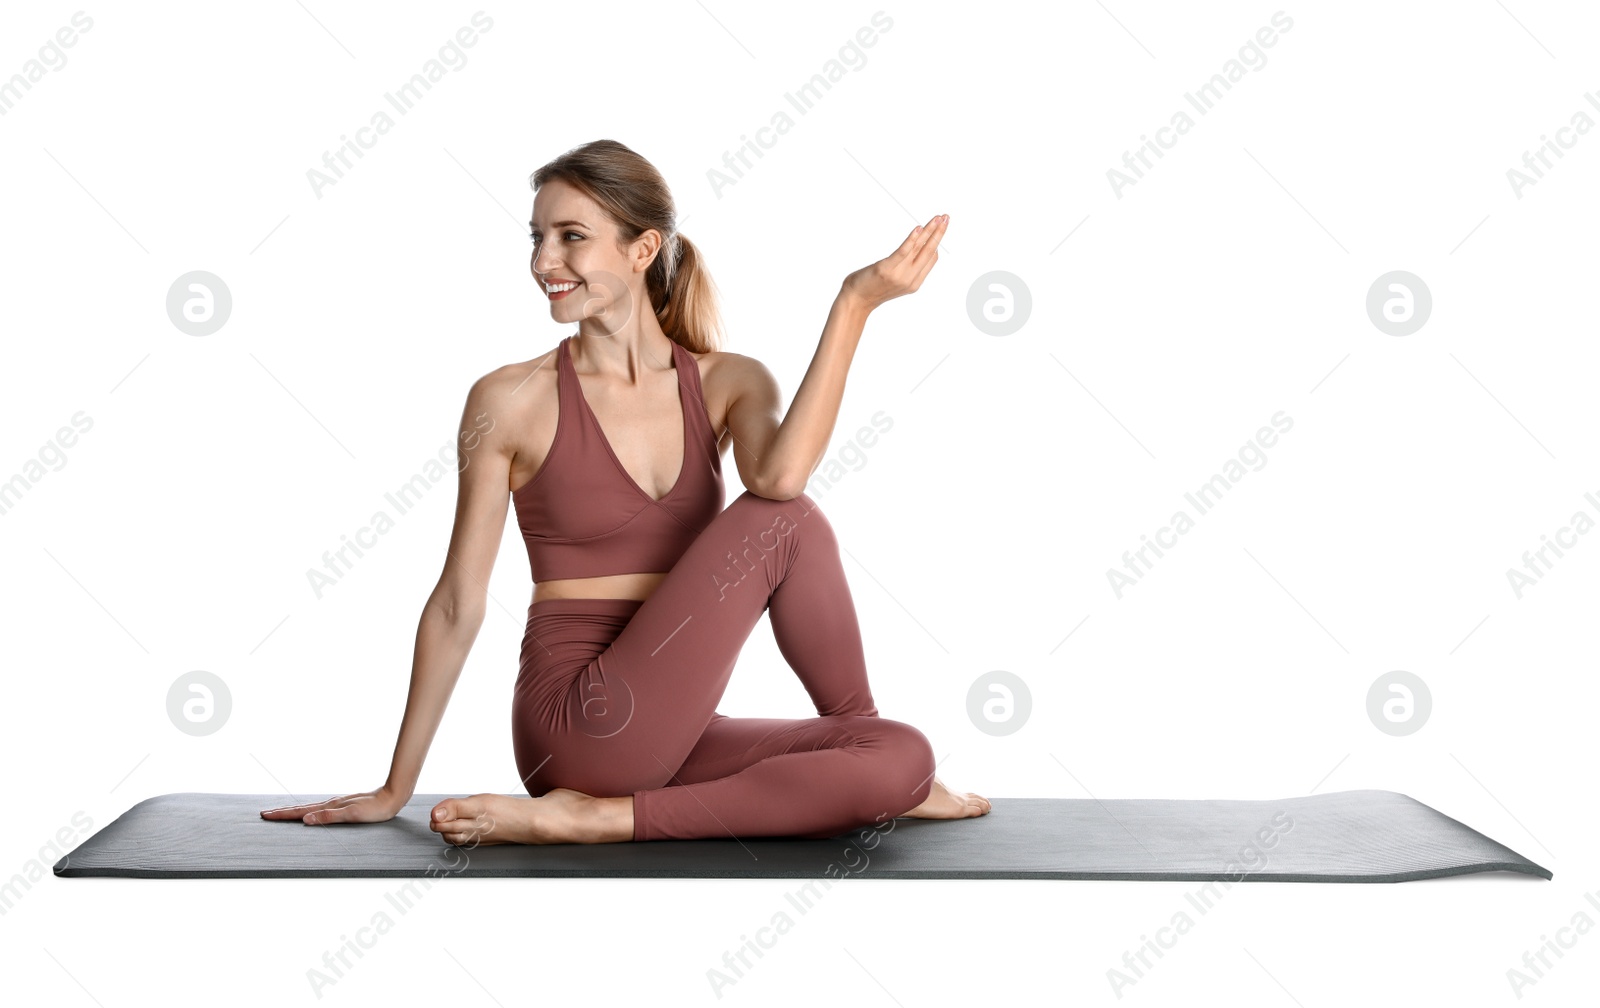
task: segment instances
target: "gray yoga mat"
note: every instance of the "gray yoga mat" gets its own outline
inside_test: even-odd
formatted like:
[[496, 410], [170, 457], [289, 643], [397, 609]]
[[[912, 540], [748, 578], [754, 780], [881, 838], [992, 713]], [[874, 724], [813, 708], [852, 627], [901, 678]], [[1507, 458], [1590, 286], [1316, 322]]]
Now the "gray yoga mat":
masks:
[[446, 795], [416, 795], [397, 818], [384, 823], [313, 826], [259, 818], [259, 810], [291, 803], [281, 795], [173, 793], [144, 800], [103, 828], [53, 867], [60, 877], [220, 878], [349, 877], [540, 877], [1053, 879], [1392, 882], [1501, 870], [1552, 878], [1552, 873], [1490, 838], [1406, 795], [1380, 790], [1356, 790], [1274, 800], [1205, 800], [994, 798], [990, 815], [954, 821], [900, 819], [843, 833], [833, 839], [733, 838], [598, 844], [452, 846], [428, 829], [428, 810]]

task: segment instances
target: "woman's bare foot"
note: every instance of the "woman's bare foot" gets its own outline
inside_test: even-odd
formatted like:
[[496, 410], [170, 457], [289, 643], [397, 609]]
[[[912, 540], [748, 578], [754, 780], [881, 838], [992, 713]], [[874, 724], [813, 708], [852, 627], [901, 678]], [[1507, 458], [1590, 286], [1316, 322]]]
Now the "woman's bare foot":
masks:
[[933, 819], [954, 819], [980, 816], [989, 813], [992, 807], [988, 799], [974, 793], [953, 793], [935, 776], [928, 799], [909, 811], [902, 813], [902, 817]]
[[442, 800], [430, 814], [430, 828], [449, 843], [468, 847], [504, 843], [601, 843], [633, 840], [633, 797], [594, 797], [569, 788], [555, 788], [540, 797], [520, 797], [488, 793]]

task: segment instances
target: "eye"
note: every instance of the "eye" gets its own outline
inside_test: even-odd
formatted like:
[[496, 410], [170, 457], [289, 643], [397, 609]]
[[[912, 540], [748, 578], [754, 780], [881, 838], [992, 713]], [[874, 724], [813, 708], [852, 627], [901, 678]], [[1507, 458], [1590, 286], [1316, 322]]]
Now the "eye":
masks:
[[[563, 232], [563, 237], [574, 236], [581, 241], [585, 236], [580, 233], [572, 231]], [[530, 231], [529, 235], [531, 243], [535, 245], [539, 244], [539, 234]]]

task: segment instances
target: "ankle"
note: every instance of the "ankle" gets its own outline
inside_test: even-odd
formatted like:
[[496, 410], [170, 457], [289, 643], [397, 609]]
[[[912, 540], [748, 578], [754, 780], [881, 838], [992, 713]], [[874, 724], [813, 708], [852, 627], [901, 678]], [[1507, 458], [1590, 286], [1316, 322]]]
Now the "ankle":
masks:
[[633, 798], [629, 795], [618, 797], [593, 797], [586, 804], [585, 824], [586, 842], [610, 842], [629, 841], [633, 839]]

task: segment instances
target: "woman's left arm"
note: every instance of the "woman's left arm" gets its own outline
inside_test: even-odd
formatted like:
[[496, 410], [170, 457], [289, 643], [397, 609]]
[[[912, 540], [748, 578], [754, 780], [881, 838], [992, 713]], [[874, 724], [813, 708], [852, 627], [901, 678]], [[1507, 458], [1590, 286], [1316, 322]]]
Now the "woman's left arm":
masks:
[[779, 388], [769, 369], [753, 358], [733, 355], [739, 362], [735, 396], [728, 410], [728, 426], [733, 439], [733, 454], [742, 482], [753, 494], [784, 501], [799, 496], [822, 459], [836, 423], [848, 373], [869, 313], [886, 301], [916, 291], [937, 259], [937, 246], [949, 220], [942, 215], [913, 230], [893, 254], [847, 276], [832, 306], [816, 352], [786, 415], [778, 421]]

